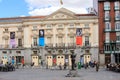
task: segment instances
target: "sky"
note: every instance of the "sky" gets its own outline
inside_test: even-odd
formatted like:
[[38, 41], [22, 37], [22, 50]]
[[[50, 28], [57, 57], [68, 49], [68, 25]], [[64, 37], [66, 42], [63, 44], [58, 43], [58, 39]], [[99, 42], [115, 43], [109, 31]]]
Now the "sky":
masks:
[[66, 0], [62, 0], [63, 4], [63, 5], [60, 4], [60, 0], [0, 0], [0, 18], [9, 17], [13, 17], [32, 16], [44, 15], [48, 15], [61, 8], [62, 7], [67, 8], [65, 9], [71, 10], [71, 11], [76, 13], [77, 14], [87, 13], [87, 8], [92, 7], [93, 5], [93, 0], [68, 0], [70, 1]]

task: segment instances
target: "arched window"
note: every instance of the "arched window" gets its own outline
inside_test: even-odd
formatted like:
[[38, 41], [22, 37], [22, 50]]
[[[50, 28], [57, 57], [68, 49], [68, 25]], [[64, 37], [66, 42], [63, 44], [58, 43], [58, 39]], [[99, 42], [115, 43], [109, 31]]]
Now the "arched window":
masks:
[[111, 30], [111, 27], [110, 22], [106, 22], [105, 25], [105, 30]]

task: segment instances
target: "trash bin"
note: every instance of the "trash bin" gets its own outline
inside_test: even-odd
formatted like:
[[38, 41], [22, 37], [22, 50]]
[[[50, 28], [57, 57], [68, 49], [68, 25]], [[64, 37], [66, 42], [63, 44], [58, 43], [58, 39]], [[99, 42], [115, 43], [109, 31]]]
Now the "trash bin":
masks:
[[81, 62], [78, 62], [78, 69], [81, 69]]

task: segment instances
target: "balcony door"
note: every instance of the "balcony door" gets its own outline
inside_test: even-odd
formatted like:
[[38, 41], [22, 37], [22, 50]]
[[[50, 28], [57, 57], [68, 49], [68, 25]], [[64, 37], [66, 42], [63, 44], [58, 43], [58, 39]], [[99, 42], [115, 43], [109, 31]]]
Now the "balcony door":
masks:
[[22, 39], [18, 39], [18, 46], [21, 47], [22, 47]]
[[33, 38], [33, 46], [37, 46], [37, 38]]
[[85, 46], [89, 46], [89, 36], [85, 36]]

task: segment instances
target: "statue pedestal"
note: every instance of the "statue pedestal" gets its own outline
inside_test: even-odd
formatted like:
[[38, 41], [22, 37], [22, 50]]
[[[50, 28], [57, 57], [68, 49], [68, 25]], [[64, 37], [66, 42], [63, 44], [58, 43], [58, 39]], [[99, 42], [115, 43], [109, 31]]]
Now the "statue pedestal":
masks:
[[78, 74], [77, 70], [70, 70], [68, 74], [67, 73], [66, 77], [80, 77]]

